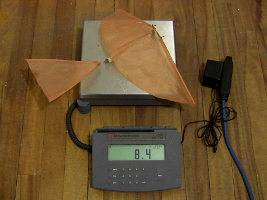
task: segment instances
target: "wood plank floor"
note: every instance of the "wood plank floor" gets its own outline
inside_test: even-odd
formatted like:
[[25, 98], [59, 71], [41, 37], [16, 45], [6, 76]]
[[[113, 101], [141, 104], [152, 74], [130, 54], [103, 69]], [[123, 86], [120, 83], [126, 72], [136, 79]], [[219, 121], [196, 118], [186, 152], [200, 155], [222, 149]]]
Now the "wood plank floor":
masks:
[[234, 121], [229, 122], [230, 140], [245, 170], [257, 200], [267, 199], [267, 120], [267, 98], [266, 94], [267, 68], [267, 1], [259, 0], [93, 0], [0, 0], [0, 160], [0, 200], [27, 200], [31, 199], [50, 200], [75, 200], [96, 199], [100, 200], [121, 199], [167, 200], [171, 199], [192, 200], [244, 200], [248, 198], [242, 179], [222, 139], [216, 153], [202, 144], [193, 134], [200, 125], [194, 124], [188, 127], [185, 140], [182, 146], [183, 184], [182, 188], [158, 192], [131, 193], [103, 191], [91, 188], [91, 154], [75, 146], [67, 135], [65, 121], [65, 115], [69, 106], [78, 96], [78, 86], [51, 103], [47, 100], [25, 62], [26, 58], [50, 58], [80, 60], [83, 24], [84, 20], [101, 19], [114, 12], [116, 8], [121, 8], [142, 19], [174, 20], [177, 58], [177, 65], [197, 105], [194, 107], [177, 104], [172, 107], [138, 106], [94, 106], [90, 114], [84, 115], [74, 112], [73, 123], [79, 138], [86, 143], [95, 129], [105, 126], [168, 126], [177, 127], [180, 132], [188, 122], [208, 117], [208, 112], [211, 101], [211, 90], [201, 86], [199, 79], [207, 59], [222, 60], [227, 56], [233, 56], [234, 68], [232, 89], [228, 105], [236, 109], [238, 116]]

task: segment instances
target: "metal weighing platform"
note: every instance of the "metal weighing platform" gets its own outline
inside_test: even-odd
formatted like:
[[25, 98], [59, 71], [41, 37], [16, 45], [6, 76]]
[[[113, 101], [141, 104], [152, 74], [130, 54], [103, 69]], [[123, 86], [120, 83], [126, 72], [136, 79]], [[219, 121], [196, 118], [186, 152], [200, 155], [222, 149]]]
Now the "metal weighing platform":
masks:
[[[172, 105], [173, 102], [154, 97], [146, 92], [135, 86], [116, 70], [112, 63], [104, 63], [105, 59], [108, 57], [104, 52], [99, 31], [101, 21], [95, 20], [93, 21], [85, 21], [84, 26], [83, 34], [82, 57], [82, 61], [98, 61], [103, 62], [100, 66], [80, 83], [80, 100], [83, 102], [88, 102], [92, 105]], [[175, 49], [174, 36], [173, 21], [156, 21], [152, 20], [146, 22], [152, 25], [153, 24], [160, 35], [164, 36], [163, 39], [175, 63]]]

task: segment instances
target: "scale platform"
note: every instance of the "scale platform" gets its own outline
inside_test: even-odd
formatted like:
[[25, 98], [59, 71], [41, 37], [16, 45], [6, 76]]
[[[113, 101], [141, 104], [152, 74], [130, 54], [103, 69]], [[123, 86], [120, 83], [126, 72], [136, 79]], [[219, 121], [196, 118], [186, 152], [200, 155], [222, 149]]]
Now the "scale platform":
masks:
[[[116, 69], [113, 65], [113, 63], [103, 63], [109, 57], [104, 52], [99, 31], [101, 21], [97, 20], [84, 21], [82, 52], [82, 61], [100, 61], [102, 64], [80, 83], [80, 91], [79, 97], [82, 102], [88, 102], [92, 105], [173, 105], [173, 102], [166, 100], [157, 98], [151, 95], [139, 88], [129, 81], [121, 74]], [[175, 63], [175, 47], [174, 36], [173, 21], [160, 21], [150, 20], [146, 22], [154, 26], [160, 35], [164, 36], [163, 39], [169, 51], [172, 58]]]

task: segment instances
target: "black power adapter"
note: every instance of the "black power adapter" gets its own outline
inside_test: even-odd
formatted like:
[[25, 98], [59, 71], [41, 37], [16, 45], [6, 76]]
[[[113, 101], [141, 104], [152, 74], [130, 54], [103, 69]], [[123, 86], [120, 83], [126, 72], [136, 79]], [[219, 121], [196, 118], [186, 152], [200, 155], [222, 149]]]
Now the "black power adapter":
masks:
[[206, 65], [202, 82], [202, 85], [213, 89], [219, 89], [221, 81], [221, 77], [223, 68], [223, 62], [211, 60], [207, 60], [207, 61]]
[[211, 60], [207, 60], [206, 66], [202, 82], [202, 85], [216, 90], [220, 89], [221, 99], [227, 101], [230, 93], [231, 85], [232, 74], [233, 70], [233, 66], [232, 57], [228, 56], [227, 56], [224, 62], [217, 61]]

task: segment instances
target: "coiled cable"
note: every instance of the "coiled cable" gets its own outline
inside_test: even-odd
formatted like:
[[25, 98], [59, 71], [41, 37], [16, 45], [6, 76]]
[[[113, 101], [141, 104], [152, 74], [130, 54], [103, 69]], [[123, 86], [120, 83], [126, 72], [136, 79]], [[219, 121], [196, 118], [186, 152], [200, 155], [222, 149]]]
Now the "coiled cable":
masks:
[[90, 151], [92, 151], [92, 146], [90, 145], [85, 144], [80, 141], [77, 137], [73, 129], [72, 123], [71, 119], [73, 111], [74, 111], [77, 106], [77, 105], [76, 101], [74, 101], [69, 108], [66, 115], [66, 124], [68, 132], [70, 137], [74, 143], [75, 144], [82, 149]]

